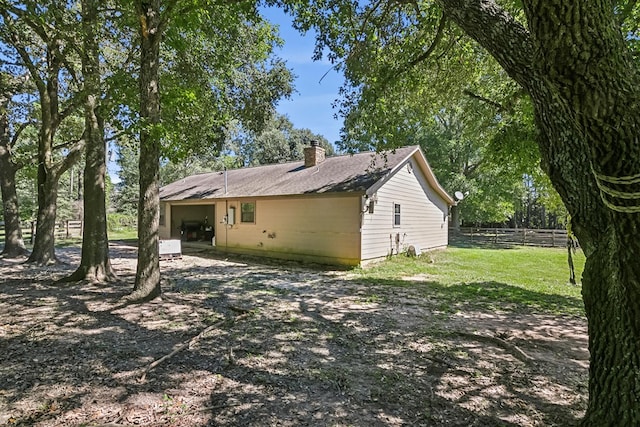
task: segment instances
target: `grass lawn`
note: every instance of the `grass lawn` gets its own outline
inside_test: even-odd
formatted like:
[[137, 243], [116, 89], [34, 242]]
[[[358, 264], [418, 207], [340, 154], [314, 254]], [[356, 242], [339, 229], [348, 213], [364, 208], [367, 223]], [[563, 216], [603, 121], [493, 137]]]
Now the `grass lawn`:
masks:
[[137, 240], [137, 228], [122, 228], [115, 231], [108, 231], [108, 238], [110, 241], [117, 240]]
[[[459, 247], [450, 246], [447, 250], [427, 253], [417, 258], [398, 256], [366, 269], [357, 270], [356, 274], [363, 280], [372, 283], [384, 283], [390, 286], [414, 286], [419, 288], [425, 296], [442, 300], [444, 310], [456, 310], [459, 305], [475, 305], [479, 308], [507, 311], [522, 311], [578, 315], [584, 315], [580, 286], [569, 285], [569, 272], [566, 250], [554, 248], [518, 247], [503, 249], [499, 248]], [[577, 280], [581, 277], [585, 259], [584, 255], [579, 251], [573, 256]]]

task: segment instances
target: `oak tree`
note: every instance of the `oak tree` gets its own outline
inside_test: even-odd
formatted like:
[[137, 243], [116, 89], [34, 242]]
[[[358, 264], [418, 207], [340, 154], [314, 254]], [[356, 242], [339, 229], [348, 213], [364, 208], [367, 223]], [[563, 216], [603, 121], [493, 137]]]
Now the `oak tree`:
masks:
[[67, 41], [74, 39], [75, 18], [65, 7], [53, 3], [42, 5], [35, 2], [15, 2], [3, 1], [0, 9], [2, 41], [13, 48], [36, 88], [40, 107], [38, 114], [39, 127], [37, 164], [38, 168], [37, 186], [38, 206], [35, 242], [28, 261], [40, 264], [56, 263], [54, 240], [54, 235], [57, 207], [58, 186], [61, 177], [80, 157], [84, 148], [84, 140], [81, 135], [69, 140], [61, 142], [56, 139], [57, 133], [65, 120], [75, 113], [81, 100], [76, 72], [77, 63], [74, 59], [73, 44]]
[[638, 23], [638, 6], [636, 1], [547, 0], [505, 1], [491, 0], [465, 0], [349, 2], [328, 0], [320, 2], [290, 2], [289, 7], [297, 16], [300, 27], [316, 25], [319, 30], [319, 53], [326, 45], [332, 50], [331, 58], [345, 69], [347, 77], [356, 83], [354, 93], [366, 88], [373, 101], [386, 84], [404, 75], [416, 77], [407, 70], [425, 63], [440, 65], [440, 75], [432, 73], [429, 77], [452, 81], [458, 86], [454, 66], [475, 61], [474, 52], [444, 61], [453, 44], [467, 36], [490, 54], [531, 101], [536, 129], [535, 141], [540, 153], [542, 166], [571, 216], [571, 225], [587, 258], [582, 280], [582, 292], [588, 321], [590, 358], [588, 407], [582, 425], [640, 425], [640, 262], [640, 242], [637, 238], [640, 227], [640, 146], [637, 135], [640, 124], [640, 81], [637, 57]]
[[23, 159], [19, 159], [16, 155], [16, 146], [21, 133], [33, 123], [28, 120], [17, 122], [11, 119], [11, 110], [15, 103], [13, 99], [16, 95], [21, 95], [27, 82], [19, 76], [15, 76], [8, 72], [2, 71], [0, 75], [0, 184], [2, 199], [2, 205], [5, 233], [3, 250], [0, 255], [7, 258], [16, 258], [28, 254], [23, 238], [20, 219], [19, 200], [16, 183], [16, 175], [18, 171], [25, 163]]
[[100, 101], [103, 97], [99, 39], [100, 31], [99, 6], [100, 2], [96, 0], [81, 0], [82, 46], [80, 50], [82, 69], [84, 116], [84, 137], [86, 141], [84, 174], [83, 179], [84, 194], [83, 201], [83, 235], [80, 265], [73, 274], [62, 280], [66, 281], [90, 280], [96, 282], [115, 280], [115, 274], [110, 264], [106, 216], [106, 150], [104, 134], [104, 119]]
[[[135, 3], [140, 47], [139, 87], [140, 91], [139, 116], [139, 150], [138, 262], [135, 285], [132, 293], [126, 298], [130, 301], [144, 301], [154, 298], [161, 293], [158, 246], [159, 208], [159, 161], [162, 156], [179, 158], [202, 149], [217, 150], [224, 138], [226, 126], [234, 119], [239, 119], [248, 129], [258, 129], [273, 112], [275, 102], [291, 92], [291, 76], [281, 60], [269, 61], [277, 40], [274, 29], [263, 22], [252, 2], [178, 1], [141, 0]], [[166, 117], [160, 115], [161, 95], [167, 112]], [[164, 74], [161, 62], [174, 72]]]

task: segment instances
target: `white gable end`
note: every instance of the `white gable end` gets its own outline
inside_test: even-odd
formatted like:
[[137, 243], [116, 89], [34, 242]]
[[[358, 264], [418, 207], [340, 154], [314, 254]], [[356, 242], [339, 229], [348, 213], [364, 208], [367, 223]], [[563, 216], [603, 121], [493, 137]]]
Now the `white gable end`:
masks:
[[374, 259], [404, 251], [410, 244], [421, 250], [446, 247], [448, 240], [448, 204], [429, 183], [415, 159], [411, 157], [406, 164], [402, 165], [376, 192], [373, 212], [363, 212], [361, 240], [362, 260]]

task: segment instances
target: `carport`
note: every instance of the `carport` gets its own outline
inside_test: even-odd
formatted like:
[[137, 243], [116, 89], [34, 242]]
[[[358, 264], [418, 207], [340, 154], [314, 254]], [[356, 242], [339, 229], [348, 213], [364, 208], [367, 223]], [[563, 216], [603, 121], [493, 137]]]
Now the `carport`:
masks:
[[171, 238], [186, 241], [204, 241], [210, 244], [215, 232], [215, 204], [210, 203], [208, 204], [170, 205], [170, 221]]

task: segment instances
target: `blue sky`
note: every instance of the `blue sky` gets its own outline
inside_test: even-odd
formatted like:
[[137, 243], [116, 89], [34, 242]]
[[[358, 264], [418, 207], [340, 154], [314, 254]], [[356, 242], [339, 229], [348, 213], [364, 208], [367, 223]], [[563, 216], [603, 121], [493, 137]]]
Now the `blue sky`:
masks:
[[263, 9], [265, 18], [275, 24], [279, 25], [280, 36], [285, 40], [284, 46], [277, 52], [279, 56], [287, 61], [287, 65], [293, 72], [296, 77], [295, 86], [297, 92], [293, 94], [290, 100], [284, 100], [279, 103], [277, 109], [279, 113], [287, 115], [296, 128], [306, 128], [317, 134], [322, 135], [332, 143], [338, 140], [342, 121], [334, 118], [335, 111], [332, 107], [332, 103], [338, 96], [338, 91], [343, 81], [343, 75], [335, 71], [327, 60], [312, 61], [315, 39], [314, 34], [308, 33], [303, 36], [291, 26], [291, 18], [278, 8]]

